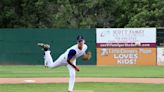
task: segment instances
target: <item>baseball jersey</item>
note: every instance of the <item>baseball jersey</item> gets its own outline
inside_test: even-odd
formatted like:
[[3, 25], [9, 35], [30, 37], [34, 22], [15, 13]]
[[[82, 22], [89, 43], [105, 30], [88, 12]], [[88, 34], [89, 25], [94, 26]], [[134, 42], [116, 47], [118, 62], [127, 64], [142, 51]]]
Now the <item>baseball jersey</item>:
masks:
[[85, 53], [87, 49], [87, 45], [85, 44], [84, 43], [83, 47], [81, 51], [78, 47], [78, 44], [75, 45], [67, 49], [65, 53], [64, 54], [66, 58], [67, 56], [67, 59], [71, 59], [71, 61], [72, 61], [77, 58], [85, 54]]

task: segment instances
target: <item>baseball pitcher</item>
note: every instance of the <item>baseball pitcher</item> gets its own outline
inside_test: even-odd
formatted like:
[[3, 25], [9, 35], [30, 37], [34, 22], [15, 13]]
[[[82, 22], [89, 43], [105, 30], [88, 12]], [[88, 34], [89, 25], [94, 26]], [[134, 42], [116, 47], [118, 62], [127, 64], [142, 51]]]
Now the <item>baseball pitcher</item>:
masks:
[[69, 48], [61, 55], [60, 55], [58, 59], [54, 61], [53, 60], [51, 56], [49, 48], [50, 48], [50, 45], [42, 43], [38, 43], [38, 47], [39, 46], [44, 49], [44, 54], [45, 52], [44, 59], [44, 63], [45, 67], [54, 68], [61, 66], [67, 66], [67, 69], [68, 67], [70, 77], [69, 82], [68, 92], [73, 92], [74, 85], [75, 81], [75, 77], [76, 71], [80, 71], [79, 67], [77, 66], [76, 65], [76, 59], [81, 56], [83, 56], [83, 58], [81, 59], [85, 60], [89, 60], [91, 57], [91, 52], [86, 52], [87, 48], [87, 44], [86, 46], [85, 41], [83, 37], [84, 36], [78, 35], [77, 38], [77, 44], [76, 44]]

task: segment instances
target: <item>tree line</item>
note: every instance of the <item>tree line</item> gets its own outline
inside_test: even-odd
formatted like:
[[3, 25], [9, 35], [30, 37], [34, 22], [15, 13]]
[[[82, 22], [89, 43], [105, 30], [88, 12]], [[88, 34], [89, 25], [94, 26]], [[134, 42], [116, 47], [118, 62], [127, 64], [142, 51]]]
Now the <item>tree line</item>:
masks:
[[164, 0], [1, 0], [0, 3], [0, 28], [113, 28], [138, 27], [164, 27]]

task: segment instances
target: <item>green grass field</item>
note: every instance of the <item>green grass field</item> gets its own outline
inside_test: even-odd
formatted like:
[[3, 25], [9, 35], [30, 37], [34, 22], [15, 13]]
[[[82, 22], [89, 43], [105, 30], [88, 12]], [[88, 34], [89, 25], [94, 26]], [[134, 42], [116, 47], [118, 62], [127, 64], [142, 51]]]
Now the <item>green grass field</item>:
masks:
[[[81, 71], [77, 73], [78, 78], [79, 77], [114, 77], [120, 78], [121, 77], [126, 78], [130, 77], [137, 78], [164, 78], [164, 67], [162, 66], [79, 66], [81, 67]], [[79, 92], [85, 92], [84, 90], [90, 90], [96, 92], [163, 92], [164, 90], [164, 84], [157, 84], [137, 83], [96, 83], [87, 82], [83, 83], [75, 83], [75, 90], [83, 90]], [[66, 67], [62, 67], [54, 69], [47, 69], [42, 66], [0, 66], [0, 77], [6, 77], [10, 78], [15, 77], [68, 77], [68, 72]], [[67, 92], [67, 88], [68, 84], [66, 83], [60, 83], [54, 84], [56, 83], [50, 84], [52, 83], [48, 84], [0, 84], [0, 92]]]
[[[91, 90], [89, 91], [100, 92], [163, 92], [164, 90], [164, 84], [143, 84], [137, 83], [139, 84], [133, 83], [76, 83], [75, 88], [75, 90], [82, 90], [84, 91], [79, 91], [81, 92], [85, 92], [84, 90]], [[12, 84], [6, 84], [0, 85], [0, 92], [67, 92], [67, 84], [59, 83], [57, 84], [14, 84], [16, 85]]]
[[[130, 77], [131, 78], [164, 78], [164, 66], [80, 66], [80, 72], [77, 72], [77, 76], [80, 77], [115, 77], [119, 78], [121, 77], [126, 78]], [[42, 66], [0, 66], [0, 77], [68, 77], [68, 72], [66, 67], [61, 67], [54, 69], [47, 69]]]

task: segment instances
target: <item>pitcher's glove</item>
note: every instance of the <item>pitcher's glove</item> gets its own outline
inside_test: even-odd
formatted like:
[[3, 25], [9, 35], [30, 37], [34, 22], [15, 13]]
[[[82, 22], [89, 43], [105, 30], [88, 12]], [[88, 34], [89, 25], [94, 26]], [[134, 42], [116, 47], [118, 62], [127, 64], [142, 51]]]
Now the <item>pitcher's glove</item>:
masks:
[[92, 55], [92, 53], [90, 52], [88, 52], [82, 56], [82, 60], [85, 61], [87, 61], [91, 59]]

